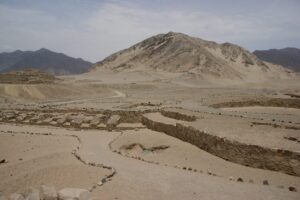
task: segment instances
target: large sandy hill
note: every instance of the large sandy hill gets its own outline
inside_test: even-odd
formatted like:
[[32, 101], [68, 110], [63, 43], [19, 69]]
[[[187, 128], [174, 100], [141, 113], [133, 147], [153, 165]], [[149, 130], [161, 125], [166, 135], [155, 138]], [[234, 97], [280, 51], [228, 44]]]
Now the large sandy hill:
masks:
[[262, 61], [253, 54], [241, 47], [233, 44], [228, 43], [218, 44], [219, 43], [204, 40], [179, 33], [170, 32], [166, 34], [160, 34], [149, 38], [127, 49], [118, 52], [95, 64], [88, 74], [93, 75], [109, 70], [115, 73], [133, 72], [142, 71], [153, 72], [153, 74], [162, 73], [175, 74], [176, 80], [186, 80], [190, 81], [196, 79], [213, 81], [224, 80], [245, 81], [250, 82], [263, 81], [272, 78], [288, 78], [292, 77], [292, 72], [286, 70], [280, 66], [273, 65]]

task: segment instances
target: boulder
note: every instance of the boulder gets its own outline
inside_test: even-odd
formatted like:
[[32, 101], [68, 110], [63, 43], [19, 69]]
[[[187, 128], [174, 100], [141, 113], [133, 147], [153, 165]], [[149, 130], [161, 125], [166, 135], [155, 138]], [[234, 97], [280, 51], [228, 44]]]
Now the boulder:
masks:
[[42, 185], [40, 188], [40, 194], [41, 200], [57, 200], [58, 197], [56, 189], [52, 186], [50, 186]]
[[16, 193], [14, 193], [9, 196], [9, 200], [24, 200], [25, 199], [23, 195]]
[[40, 200], [40, 194], [38, 190], [32, 189], [31, 190], [27, 197], [26, 196], [26, 200]]
[[60, 190], [58, 194], [59, 200], [89, 200], [91, 199], [89, 191], [84, 189], [70, 188], [65, 188], [61, 190]]

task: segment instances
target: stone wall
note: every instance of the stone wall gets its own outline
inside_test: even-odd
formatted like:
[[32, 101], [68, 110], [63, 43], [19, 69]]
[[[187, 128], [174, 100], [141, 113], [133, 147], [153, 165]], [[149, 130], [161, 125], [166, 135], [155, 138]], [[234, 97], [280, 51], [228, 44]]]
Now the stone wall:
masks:
[[232, 162], [251, 167], [271, 170], [275, 171], [279, 171], [287, 174], [296, 176], [300, 176], [300, 153], [293, 152], [286, 150], [279, 150], [264, 148], [260, 146], [254, 145], [249, 145], [235, 141], [233, 141], [223, 138], [218, 137], [196, 129], [192, 127], [188, 127], [177, 123], [176, 125], [166, 124], [159, 122], [153, 121], [143, 115], [142, 122], [146, 127], [155, 131], [163, 132], [169, 135], [177, 138], [183, 141], [188, 142], [212, 154]]
[[160, 111], [163, 116], [164, 116], [178, 120], [189, 121], [195, 121], [197, 119], [196, 116], [192, 116], [183, 114], [178, 112], [166, 111], [167, 110], [162, 110]]

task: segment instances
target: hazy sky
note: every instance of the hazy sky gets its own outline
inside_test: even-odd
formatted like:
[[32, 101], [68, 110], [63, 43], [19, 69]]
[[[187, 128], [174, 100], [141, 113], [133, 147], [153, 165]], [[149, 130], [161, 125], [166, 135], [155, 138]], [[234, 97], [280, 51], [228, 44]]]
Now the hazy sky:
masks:
[[150, 36], [171, 31], [184, 33], [204, 39], [220, 42], [229, 42], [241, 45], [249, 50], [290, 47], [300, 48], [300, 0], [212, 0], [208, 1], [196, 0], [103, 0], [0, 0], [0, 52], [6, 51], [10, 52], [17, 49], [26, 50], [36, 50], [43, 47], [56, 51], [65, 53], [70, 56], [79, 57], [92, 61], [98, 61], [114, 52], [130, 46]]

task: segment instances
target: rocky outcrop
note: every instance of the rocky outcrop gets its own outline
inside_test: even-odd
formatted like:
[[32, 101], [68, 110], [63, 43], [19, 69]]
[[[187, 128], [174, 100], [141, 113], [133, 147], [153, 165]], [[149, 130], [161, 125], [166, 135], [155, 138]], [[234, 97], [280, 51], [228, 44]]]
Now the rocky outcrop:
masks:
[[247, 166], [252, 167], [271, 170], [275, 171], [279, 171], [287, 174], [296, 176], [300, 176], [300, 153], [290, 151], [286, 150], [264, 148], [260, 146], [254, 145], [250, 145], [242, 143], [236, 141], [232, 141], [225, 138], [221, 138], [217, 136], [212, 135], [204, 131], [198, 130], [192, 127], [183, 125], [178, 123], [176, 125], [168, 124], [152, 120], [144, 116], [143, 115], [142, 123], [148, 128], [156, 131], [163, 132], [169, 135], [190, 143], [212, 154], [232, 162]]

